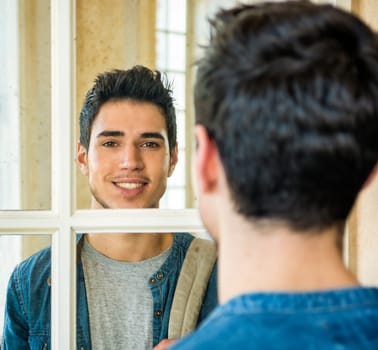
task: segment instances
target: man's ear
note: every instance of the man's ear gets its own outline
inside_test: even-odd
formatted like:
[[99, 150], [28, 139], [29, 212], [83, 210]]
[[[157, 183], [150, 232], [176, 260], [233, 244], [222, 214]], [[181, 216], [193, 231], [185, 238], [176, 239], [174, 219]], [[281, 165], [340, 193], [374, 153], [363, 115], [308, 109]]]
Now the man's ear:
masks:
[[88, 162], [87, 151], [84, 146], [81, 145], [79, 141], [77, 144], [77, 155], [76, 160], [80, 170], [83, 175], [88, 176], [89, 173], [88, 168]]
[[170, 161], [168, 173], [168, 177], [170, 177], [172, 175], [176, 165], [178, 161], [178, 146], [177, 143], [171, 152], [170, 157]]
[[217, 147], [213, 139], [209, 137], [208, 133], [205, 127], [201, 125], [195, 125], [196, 148], [195, 159], [194, 163], [196, 176], [197, 177], [196, 182], [198, 186], [198, 190], [204, 193], [207, 192], [211, 192], [216, 186], [218, 182], [219, 178], [219, 173], [221, 164]]

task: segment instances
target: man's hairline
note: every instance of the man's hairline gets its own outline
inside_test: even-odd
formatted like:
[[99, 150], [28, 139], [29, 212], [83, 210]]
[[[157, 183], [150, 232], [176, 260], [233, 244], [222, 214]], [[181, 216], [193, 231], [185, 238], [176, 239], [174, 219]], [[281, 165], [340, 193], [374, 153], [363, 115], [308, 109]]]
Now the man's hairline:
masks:
[[[113, 102], [114, 103], [118, 101], [128, 101], [142, 104], [143, 103], [150, 104], [156, 106], [159, 111], [164, 119], [165, 123], [165, 127], [167, 134], [168, 140], [168, 144], [170, 156], [172, 156], [173, 153], [178, 144], [177, 139], [177, 135], [175, 141], [171, 149], [170, 144], [169, 134], [168, 121], [168, 116], [164, 112], [163, 108], [158, 104], [151, 101], [130, 97], [111, 97], [100, 105], [96, 113], [93, 117], [88, 125], [88, 143], [87, 148], [79, 141], [79, 143], [87, 152], [90, 145], [92, 128], [94, 121], [98, 117], [100, 110], [102, 106], [109, 102]], [[82, 133], [81, 128], [80, 131], [79, 140], [81, 139]], [[176, 136], [177, 134], [177, 125], [176, 127]]]

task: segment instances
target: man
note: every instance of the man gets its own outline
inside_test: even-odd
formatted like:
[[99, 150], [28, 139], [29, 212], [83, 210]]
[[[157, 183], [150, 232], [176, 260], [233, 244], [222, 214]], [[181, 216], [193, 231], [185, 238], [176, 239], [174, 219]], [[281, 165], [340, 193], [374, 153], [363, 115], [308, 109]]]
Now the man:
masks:
[[[162, 339], [187, 333], [211, 311], [217, 303], [216, 286], [216, 272], [212, 270], [215, 257], [210, 241], [196, 239], [188, 233], [109, 234], [86, 234], [80, 236], [78, 241], [77, 288], [77, 348], [82, 349], [150, 349]], [[78, 146], [77, 161], [81, 171], [89, 180], [92, 208], [158, 208], [160, 199], [165, 192], [167, 179], [173, 172], [178, 159], [175, 112], [170, 88], [159, 74], [139, 65], [129, 70], [117, 70], [100, 74], [85, 99], [80, 115], [80, 141]], [[16, 268], [9, 282], [6, 310], [3, 349], [50, 349], [50, 248], [31, 257]], [[167, 331], [175, 328], [175, 321], [183, 325], [183, 333]], [[185, 298], [185, 294], [191, 287], [199, 288]], [[186, 274], [182, 282], [179, 276], [184, 269]], [[185, 304], [197, 306], [192, 310]], [[197, 282], [190, 285], [191, 278]], [[196, 270], [197, 262], [201, 270]]]
[[356, 278], [343, 264], [341, 245], [346, 219], [358, 194], [378, 161], [378, 36], [356, 17], [330, 5], [316, 5], [306, 1], [293, 1], [240, 6], [220, 11], [212, 22], [213, 31], [209, 46], [199, 64], [195, 89], [196, 136], [197, 144], [195, 164], [199, 193], [199, 208], [204, 224], [217, 242], [219, 250], [219, 306], [195, 332], [173, 345], [171, 349], [378, 349], [378, 289], [362, 287]]

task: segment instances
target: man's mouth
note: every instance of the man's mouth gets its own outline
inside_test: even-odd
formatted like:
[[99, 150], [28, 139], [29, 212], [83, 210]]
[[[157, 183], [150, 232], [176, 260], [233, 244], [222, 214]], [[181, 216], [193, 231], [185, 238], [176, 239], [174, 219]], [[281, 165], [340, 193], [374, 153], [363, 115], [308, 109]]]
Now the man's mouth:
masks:
[[143, 186], [145, 184], [143, 183], [128, 183], [116, 182], [115, 185], [122, 188], [130, 190], [139, 188]]

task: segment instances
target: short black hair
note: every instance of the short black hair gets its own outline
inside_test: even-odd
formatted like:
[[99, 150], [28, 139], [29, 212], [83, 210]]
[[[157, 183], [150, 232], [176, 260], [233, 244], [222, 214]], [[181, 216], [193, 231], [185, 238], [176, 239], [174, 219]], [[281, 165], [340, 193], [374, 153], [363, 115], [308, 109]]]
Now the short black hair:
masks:
[[171, 86], [166, 77], [159, 71], [153, 71], [146, 67], [139, 65], [127, 70], [123, 70], [117, 69], [99, 74], [96, 78], [94, 84], [86, 95], [80, 114], [80, 143], [86, 149], [88, 149], [90, 141], [91, 128], [94, 120], [103, 104], [111, 100], [121, 100], [126, 99], [151, 103], [159, 107], [165, 119], [167, 128], [170, 153], [177, 144], [177, 134], [176, 117]]
[[378, 160], [378, 35], [354, 15], [330, 5], [317, 5], [307, 1], [288, 1], [252, 5], [240, 5], [227, 10], [220, 10], [211, 22], [211, 39], [203, 57], [198, 63], [197, 77], [194, 90], [196, 123], [204, 125], [217, 145], [237, 211], [249, 219], [281, 219], [295, 229], [316, 230], [344, 223], [360, 190]]

